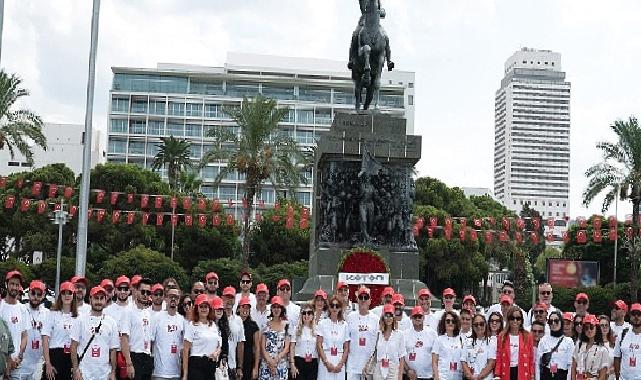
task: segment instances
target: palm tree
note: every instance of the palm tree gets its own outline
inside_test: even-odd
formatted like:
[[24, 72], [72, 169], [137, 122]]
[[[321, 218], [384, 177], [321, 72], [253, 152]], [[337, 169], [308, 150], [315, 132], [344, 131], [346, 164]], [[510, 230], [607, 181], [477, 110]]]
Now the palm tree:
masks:
[[179, 191], [184, 194], [193, 195], [199, 194], [200, 187], [203, 182], [200, 178], [197, 172], [193, 171], [183, 171], [179, 173], [178, 183]]
[[248, 201], [243, 226], [243, 264], [248, 266], [250, 240], [249, 235], [251, 226], [249, 218], [253, 211], [253, 201], [256, 194], [260, 195], [264, 184], [267, 180], [277, 189], [287, 189], [286, 195], [294, 197], [294, 189], [301, 183], [307, 183], [302, 171], [311, 162], [309, 152], [304, 150], [290, 137], [280, 130], [279, 123], [289, 113], [289, 108], [278, 108], [275, 100], [259, 96], [253, 100], [244, 99], [241, 107], [226, 107], [222, 110], [240, 127], [240, 133], [235, 133], [224, 127], [213, 129], [206, 134], [215, 139], [214, 148], [205, 154], [201, 165], [216, 161], [226, 161], [226, 166], [222, 167], [215, 181], [216, 186], [231, 172], [236, 171], [245, 175], [244, 198]]
[[11, 110], [12, 106], [22, 97], [29, 95], [28, 91], [20, 87], [22, 80], [14, 74], [10, 76], [5, 72], [0, 70], [0, 150], [8, 149], [13, 160], [16, 150], [23, 155], [30, 164], [33, 164], [33, 152], [29, 142], [32, 142], [46, 151], [46, 139], [42, 132], [43, 122], [39, 116], [26, 109]]
[[[617, 120], [611, 127], [618, 139], [617, 143], [605, 142], [600, 142], [595, 146], [603, 152], [603, 161], [592, 166], [586, 171], [586, 175], [589, 179], [588, 185], [583, 194], [583, 204], [587, 206], [592, 202], [597, 195], [604, 191], [607, 191], [602, 204], [602, 212], [606, 211], [617, 195], [622, 200], [628, 199], [632, 202], [633, 226], [635, 232], [639, 225], [639, 216], [641, 200], [641, 129], [635, 117], [630, 117], [627, 121]], [[632, 266], [631, 277], [631, 291], [633, 299], [636, 300], [639, 286], [638, 272], [639, 268], [639, 249], [628, 249]]]
[[190, 145], [189, 141], [177, 139], [172, 136], [168, 138], [161, 138], [162, 142], [158, 152], [155, 157], [153, 162], [152, 169], [156, 171], [164, 166], [167, 168], [167, 172], [170, 188], [174, 189], [176, 188], [180, 172], [192, 166], [192, 162], [190, 159]]

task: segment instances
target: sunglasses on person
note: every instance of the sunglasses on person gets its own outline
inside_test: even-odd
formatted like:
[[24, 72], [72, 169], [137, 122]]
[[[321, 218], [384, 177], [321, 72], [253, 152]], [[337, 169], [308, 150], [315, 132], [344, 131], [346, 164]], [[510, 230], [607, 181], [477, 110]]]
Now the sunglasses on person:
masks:
[[279, 287], [279, 290], [282, 291], [290, 291], [291, 289], [291, 287], [289, 286], [283, 286]]
[[635, 310], [635, 311], [630, 312], [629, 315], [632, 317], [637, 317], [641, 316], [641, 312]]
[[414, 319], [423, 319], [424, 317], [424, 316], [420, 314], [417, 314], [411, 317]]
[[163, 297], [164, 295], [164, 293], [162, 292], [157, 292], [153, 293], [153, 296], [158, 297]]
[[198, 306], [200, 310], [209, 309], [210, 307], [210, 306], [207, 302], [203, 302], [205, 303], [202, 303]]
[[341, 307], [341, 305], [337, 303], [332, 303], [330, 306], [330, 308], [336, 309], [340, 309]]
[[546, 311], [542, 309], [537, 309], [539, 310], [534, 310], [534, 313], [537, 314], [545, 314], [546, 312]]
[[190, 307], [194, 304], [193, 303], [192, 301], [186, 301], [188, 302], [184, 302], [183, 305], [186, 307]]
[[314, 315], [314, 311], [312, 310], [307, 310], [302, 312], [302, 315], [307, 316], [312, 316]]
[[542, 329], [532, 329], [531, 332], [537, 335], [541, 335], [544, 334], [544, 330]]
[[368, 295], [360, 295], [359, 297], [358, 295], [358, 300], [361, 301], [366, 301], [370, 299], [370, 296]]
[[521, 321], [524, 319], [520, 316], [519, 316], [511, 315], [513, 316], [509, 316], [508, 319], [510, 321]]
[[486, 323], [484, 322], [475, 322], [477, 323], [473, 323], [473, 327], [477, 328], [481, 327], [485, 327]]
[[63, 296], [73, 296], [73, 292], [69, 291], [62, 291], [61, 294]]
[[207, 281], [207, 284], [212, 285], [217, 285], [218, 283], [218, 281], [216, 280], [211, 280]]
[[35, 297], [42, 297], [44, 293], [36, 291], [31, 291], [30, 294]]
[[385, 313], [384, 316], [384, 318], [392, 318], [395, 316], [391, 313]]
[[151, 290], [141, 290], [138, 292], [142, 295], [151, 295]]
[[205, 290], [203, 289], [194, 289], [193, 292], [195, 295], [204, 294], [205, 292]]
[[129, 291], [129, 287], [118, 287], [117, 290], [120, 291], [126, 292]]
[[581, 325], [583, 324], [582, 321], [575, 321], [574, 324], [575, 327], [583, 326]]
[[178, 300], [180, 297], [177, 295], [168, 295], [168, 299], [173, 300]]
[[586, 300], [577, 300], [576, 303], [582, 305], [587, 305], [588, 301]]
[[241, 280], [241, 284], [251, 284], [252, 282], [252, 280]]
[[610, 325], [608, 324], [600, 324], [600, 327], [603, 329], [610, 328]]
[[549, 325], [558, 324], [560, 324], [560, 319], [555, 318], [553, 319], [549, 319], [548, 322]]
[[513, 294], [514, 292], [515, 291], [508, 289], [506, 289], [502, 291], [502, 294], [507, 295]]
[[597, 326], [590, 323], [587, 323], [583, 325], [583, 329], [590, 330], [594, 330], [596, 327]]
[[455, 320], [454, 319], [446, 318], [445, 320], [445, 324], [455, 324]]
[[540, 291], [539, 294], [541, 295], [548, 296], [552, 294], [552, 291]]
[[455, 297], [453, 296], [445, 296], [444, 299], [450, 301], [455, 299]]

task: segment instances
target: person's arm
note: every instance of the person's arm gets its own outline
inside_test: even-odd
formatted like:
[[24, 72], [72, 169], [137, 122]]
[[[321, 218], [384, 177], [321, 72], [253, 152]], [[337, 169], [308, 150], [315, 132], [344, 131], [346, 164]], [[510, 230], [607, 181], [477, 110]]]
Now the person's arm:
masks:
[[290, 372], [292, 376], [292, 378], [296, 378], [298, 373], [298, 369], [296, 368], [295, 361], [295, 353], [296, 341], [295, 339], [291, 339], [289, 351]]
[[49, 352], [49, 336], [45, 335], [42, 335], [43, 349], [43, 353], [45, 364], [45, 369], [46, 375], [47, 377], [51, 377], [57, 372], [53, 367], [51, 363]]
[[246, 342], [242, 341], [237, 343], [236, 352], [236, 367], [237, 377], [242, 378], [242, 374], [244, 359], [244, 345], [245, 343]]
[[335, 368], [336, 368], [336, 373], [339, 373], [345, 365], [349, 355], [349, 341], [345, 341], [343, 344], [343, 354], [340, 361], [339, 362]]
[[286, 336], [285, 341], [284, 348], [283, 346], [283, 351], [278, 354], [277, 356], [278, 360], [276, 361], [279, 361], [287, 358], [289, 354], [290, 344], [290, 339], [292, 339], [288, 336]]
[[190, 353], [190, 351], [192, 343], [189, 341], [185, 340], [183, 343], [182, 362], [182, 366], [183, 380], [186, 380], [188, 376], [188, 361]]
[[111, 348], [113, 349], [110, 349], [110, 362], [112, 369], [112, 370], [109, 376], [109, 380], [116, 380], [117, 366], [116, 349]]
[[574, 359], [573, 357], [570, 376], [571, 380], [576, 380], [576, 365], [577, 365], [575, 357]]
[[322, 364], [327, 368], [328, 372], [333, 372], [332, 370], [333, 366], [328, 362], [327, 358], [323, 349], [323, 338], [321, 335], [317, 335], [317, 341], [316, 343], [318, 354], [319, 359]]
[[72, 371], [74, 379], [80, 379], [78, 353], [78, 343], [77, 341], [72, 339], [70, 348], [71, 354], [71, 363]]
[[125, 359], [126, 364], [127, 368], [127, 373], [129, 378], [133, 379], [135, 377], [133, 364], [131, 359], [129, 343], [129, 336], [123, 332], [120, 336], [120, 343], [121, 351]]
[[495, 359], [488, 359], [488, 361], [486, 365], [483, 370], [479, 373], [478, 377], [479, 379], [483, 379], [487, 377], [492, 374], [493, 371], [495, 366]]
[[260, 364], [261, 353], [262, 335], [258, 330], [254, 334], [254, 366], [252, 372], [252, 379], [256, 379], [258, 376], [258, 371]]
[[405, 362], [404, 361], [404, 357], [401, 357], [399, 361], [398, 378], [398, 380], [403, 380], [404, 366]]
[[464, 360], [460, 363], [462, 363], [463, 377], [466, 379], [471, 379], [473, 375], [472, 374], [470, 367], [468, 365], [467, 361]]
[[613, 363], [615, 375], [616, 380], [618, 380], [620, 379], [620, 375], [621, 359], [620, 357], [615, 357]]
[[606, 380], [607, 378], [608, 372], [608, 368], [606, 367], [604, 367], [600, 369], [598, 373], [598, 380]]
[[433, 375], [433, 379], [435, 380], [440, 380], [438, 367], [439, 356], [438, 354], [433, 352], [432, 355], [432, 361]]

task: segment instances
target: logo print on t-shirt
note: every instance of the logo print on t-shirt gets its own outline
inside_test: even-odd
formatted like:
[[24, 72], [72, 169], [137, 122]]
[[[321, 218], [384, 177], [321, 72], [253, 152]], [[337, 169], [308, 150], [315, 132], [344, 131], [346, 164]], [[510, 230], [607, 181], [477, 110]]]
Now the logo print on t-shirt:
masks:
[[17, 324], [19, 322], [19, 318], [16, 316], [12, 316], [11, 319], [12, 324]]
[[143, 318], [142, 323], [143, 321], [143, 326], [148, 326], [149, 324], [149, 320], [147, 318]]
[[360, 332], [370, 331], [369, 330], [369, 329], [368, 325], [360, 325], [359, 323], [358, 330]]
[[178, 326], [176, 325], [167, 325], [167, 332], [174, 332], [178, 331]]
[[418, 348], [424, 347], [423, 346], [423, 342], [419, 340], [417, 341], [416, 342], [415, 347]]

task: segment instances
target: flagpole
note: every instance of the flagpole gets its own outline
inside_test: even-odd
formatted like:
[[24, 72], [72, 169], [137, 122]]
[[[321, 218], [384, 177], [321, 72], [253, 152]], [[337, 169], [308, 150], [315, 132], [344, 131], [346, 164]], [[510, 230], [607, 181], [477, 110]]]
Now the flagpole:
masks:
[[78, 235], [76, 251], [76, 275], [84, 277], [86, 269], [87, 251], [88, 217], [89, 192], [90, 188], [91, 155], [92, 139], [92, 123], [95, 80], [95, 71], [98, 39], [100, 0], [93, 0], [93, 9], [91, 27], [91, 36], [87, 90], [85, 125], [85, 129], [83, 141], [83, 150], [82, 181], [80, 191], [80, 199], [78, 231]]
[[4, 0], [0, 0], [0, 68], [1, 66], [1, 62], [2, 44], [3, 24], [4, 18]]

